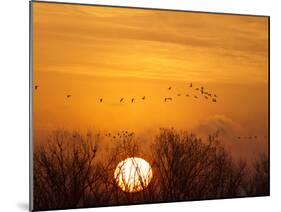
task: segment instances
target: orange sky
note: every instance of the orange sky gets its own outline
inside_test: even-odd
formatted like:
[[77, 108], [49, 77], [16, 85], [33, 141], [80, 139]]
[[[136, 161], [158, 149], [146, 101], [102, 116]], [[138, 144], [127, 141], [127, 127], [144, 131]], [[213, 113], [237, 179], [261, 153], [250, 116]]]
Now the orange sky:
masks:
[[[225, 127], [229, 136], [257, 134], [261, 137], [267, 135], [268, 113], [268, 19], [264, 17], [239, 16], [196, 13], [102, 7], [41, 3], [34, 2], [33, 7], [34, 83], [40, 86], [34, 93], [34, 126], [38, 137], [48, 131], [60, 127], [79, 130], [96, 129], [103, 131], [113, 131], [127, 129], [137, 132], [141, 135], [145, 135], [156, 130], [160, 127], [172, 127], [197, 131], [206, 134], [218, 127]], [[187, 87], [191, 81], [195, 87], [203, 86], [207, 90], [215, 93], [219, 96], [217, 104], [206, 100], [200, 94], [198, 99], [183, 96], [177, 97], [177, 93], [195, 95], [196, 91]], [[164, 103], [163, 99], [169, 96], [174, 97], [172, 102]], [[132, 104], [128, 100], [134, 97], [137, 101]], [[104, 98], [104, 103], [99, 103], [98, 98]], [[126, 98], [123, 103], [118, 102], [122, 97]], [[73, 95], [70, 99], [65, 98], [67, 94]], [[146, 100], [140, 100], [145, 94]], [[169, 85], [173, 88], [168, 91]]]

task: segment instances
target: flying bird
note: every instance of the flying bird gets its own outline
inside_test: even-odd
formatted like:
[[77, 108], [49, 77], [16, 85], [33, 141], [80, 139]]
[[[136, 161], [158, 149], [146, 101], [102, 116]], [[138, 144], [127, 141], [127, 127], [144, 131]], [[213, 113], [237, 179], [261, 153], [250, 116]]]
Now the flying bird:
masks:
[[198, 96], [194, 95], [194, 98], [198, 98]]
[[133, 103], [135, 99], [133, 97], [131, 100], [131, 103]]
[[197, 91], [200, 89], [198, 88], [194, 89]]
[[168, 87], [168, 90], [171, 90], [172, 87], [170, 87], [172, 86]]
[[120, 101], [121, 102], [125, 99], [123, 98], [121, 98]]
[[168, 100], [172, 101], [172, 98], [171, 97], [167, 97], [163, 100], [166, 102]]
[[101, 104], [103, 100], [103, 99], [101, 97], [99, 100]]
[[190, 83], [190, 87], [192, 87], [192, 83]]
[[189, 94], [186, 94], [186, 97], [189, 97]]
[[72, 96], [68, 94], [66, 97], [69, 98]]
[[181, 96], [181, 94], [177, 94], [177, 96]]
[[145, 100], [146, 97], [144, 96], [143, 95], [142, 100]]
[[35, 90], [37, 90], [39, 86], [37, 85], [35, 85]]
[[214, 97], [212, 100], [213, 102], [217, 102], [217, 101]]

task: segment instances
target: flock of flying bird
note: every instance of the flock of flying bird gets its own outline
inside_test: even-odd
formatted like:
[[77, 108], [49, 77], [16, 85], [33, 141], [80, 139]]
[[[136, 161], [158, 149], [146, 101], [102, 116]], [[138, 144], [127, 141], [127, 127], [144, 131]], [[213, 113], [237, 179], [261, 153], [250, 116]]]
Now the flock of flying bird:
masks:
[[[196, 99], [200, 98], [199, 97], [199, 94], [201, 94], [201, 96], [207, 100], [210, 99], [212, 102], [217, 103], [218, 96], [217, 95], [206, 91], [203, 86], [199, 87], [194, 88], [196, 92], [198, 92], [198, 94], [197, 94], [194, 95], [188, 94], [183, 95], [184, 96], [188, 97], [192, 97]], [[173, 100], [173, 98], [169, 96], [167, 97], [163, 98], [164, 102], [168, 102]], [[136, 100], [136, 98], [135, 99], [134, 97], [128, 100], [132, 103], [134, 103]], [[121, 103], [125, 101], [125, 98], [123, 97], [118, 101]], [[103, 98], [99, 98], [98, 100], [101, 104], [104, 100]], [[68, 98], [72, 97], [72, 95], [67, 93], [66, 98]], [[194, 84], [190, 83], [189, 86], [190, 89], [192, 89]], [[144, 101], [146, 98], [146, 96], [144, 96], [140, 99]], [[40, 87], [37, 85], [35, 85], [35, 90], [36, 90]], [[171, 86], [167, 88], [169, 91], [173, 89], [172, 88]], [[183, 94], [179, 93], [177, 95], [178, 97], [182, 96], [182, 95]]]
[[[245, 137], [241, 136], [238, 136], [237, 139], [242, 140], [243, 139], [256, 140], [258, 139], [258, 136], [254, 135], [256, 136], [243, 136]], [[267, 136], [264, 136], [265, 139], [267, 139]]]
[[[120, 103], [124, 101], [125, 101], [125, 99], [123, 96], [119, 101]], [[130, 100], [132, 104], [135, 100], [135, 98], [132, 98]], [[100, 98], [99, 101], [101, 104], [103, 102], [103, 98]], [[145, 100], [146, 96], [144, 96], [140, 99]]]
[[[127, 138], [132, 137], [134, 136], [134, 132], [122, 131], [115, 134], [111, 133], [105, 133], [106, 138], [107, 137], [110, 137], [114, 139], [121, 138], [125, 138], [123, 137]], [[99, 136], [100, 136], [100, 134], [96, 134]]]
[[[218, 96], [215, 94], [209, 92], [205, 90], [203, 86], [199, 87], [196, 87], [195, 90], [196, 91], [204, 97], [202, 98], [208, 99], [206, 100], [211, 99], [213, 103], [214, 101], [216, 104]], [[165, 102], [170, 101], [172, 101], [172, 97], [165, 97], [164, 100]], [[190, 90], [191, 89], [193, 88], [193, 84], [191, 82], [189, 85]], [[200, 98], [199, 97], [199, 95], [198, 96], [197, 94], [192, 96], [196, 99]], [[185, 94], [186, 97], [190, 97], [193, 95], [187, 94]], [[179, 97], [183, 95], [180, 93], [177, 94], [178, 98]], [[169, 88], [168, 86], [168, 90], [171, 90], [172, 89], [171, 85]]]
[[[200, 87], [198, 87], [194, 88], [196, 92], [197, 92], [202, 95], [201, 96], [207, 100], [211, 98], [212, 102], [217, 103], [218, 96], [217, 95], [206, 91], [203, 86]], [[107, 133], [105, 133], [106, 138], [107, 137], [111, 137], [114, 139], [121, 138], [122, 136], [126, 137], [130, 137], [134, 135], [134, 132], [123, 131], [115, 134]], [[237, 139], [242, 140], [242, 139], [257, 140], [258, 138], [258, 136], [238, 136]], [[174, 99], [171, 97], [165, 97], [164, 100], [164, 102], [172, 101]], [[125, 101], [125, 98], [123, 97], [118, 101], [121, 103]], [[131, 98], [129, 102], [134, 103], [136, 99], [135, 98]], [[193, 95], [194, 98], [197, 99], [199, 98], [199, 95], [197, 94], [195, 95]], [[66, 98], [68, 98], [72, 97], [72, 95], [67, 93]], [[190, 89], [192, 89], [194, 84], [190, 83], [189, 86]], [[191, 94], [185, 94], [186, 97], [192, 97], [192, 96]], [[38, 90], [39, 86], [37, 85], [35, 85], [35, 90]], [[167, 88], [169, 91], [173, 89], [172, 88], [171, 86]], [[101, 103], [103, 102], [103, 98], [100, 98], [99, 101]], [[179, 97], [183, 95], [180, 93], [177, 94], [178, 98]], [[145, 100], [146, 98], [146, 96], [144, 96], [140, 99]], [[100, 136], [100, 134], [97, 135]]]

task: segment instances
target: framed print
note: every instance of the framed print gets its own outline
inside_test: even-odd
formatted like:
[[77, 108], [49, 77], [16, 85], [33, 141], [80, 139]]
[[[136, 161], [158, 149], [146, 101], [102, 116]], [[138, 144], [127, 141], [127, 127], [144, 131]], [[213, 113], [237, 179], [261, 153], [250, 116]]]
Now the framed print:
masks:
[[203, 12], [63, 3], [32, 1], [30, 5], [30, 200], [31, 210], [50, 210], [155, 203], [265, 196], [270, 195], [269, 178], [269, 16], [210, 13]]

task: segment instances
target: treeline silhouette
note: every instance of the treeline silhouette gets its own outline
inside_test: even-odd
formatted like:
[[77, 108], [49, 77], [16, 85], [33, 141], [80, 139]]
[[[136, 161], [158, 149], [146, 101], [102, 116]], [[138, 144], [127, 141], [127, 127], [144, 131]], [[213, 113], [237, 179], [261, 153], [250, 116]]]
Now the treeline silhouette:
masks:
[[[155, 138], [149, 149], [142, 150], [139, 143], [134, 136], [124, 136], [118, 137], [108, 150], [103, 151], [103, 142], [98, 134], [73, 132], [59, 130], [52, 132], [45, 144], [35, 145], [33, 164], [33, 180], [34, 210], [40, 210], [85, 207], [128, 204], [193, 200], [199, 200], [219, 198], [229, 198], [247, 196], [258, 196], [269, 195], [269, 180], [268, 157], [264, 154], [252, 165], [242, 161], [234, 161], [229, 152], [227, 152], [219, 138], [219, 134], [210, 135], [207, 140], [202, 140], [196, 136], [185, 131], [178, 131], [174, 129], [160, 129], [159, 133]], [[141, 157], [150, 163], [154, 175], [149, 185], [140, 192], [131, 193], [122, 191], [116, 184], [113, 174], [118, 163], [129, 157]]]

